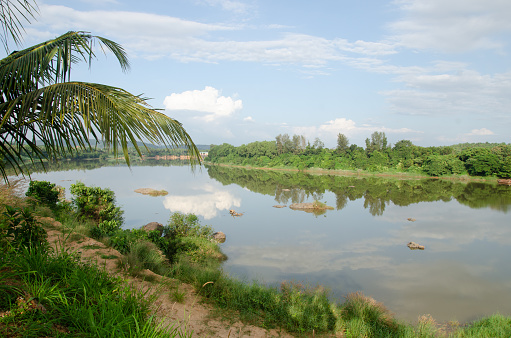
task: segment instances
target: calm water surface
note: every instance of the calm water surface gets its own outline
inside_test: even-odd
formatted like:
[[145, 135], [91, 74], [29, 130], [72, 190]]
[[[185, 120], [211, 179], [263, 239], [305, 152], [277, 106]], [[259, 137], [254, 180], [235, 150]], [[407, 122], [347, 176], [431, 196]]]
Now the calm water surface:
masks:
[[[229, 258], [223, 266], [227, 273], [249, 281], [255, 279], [275, 286], [286, 279], [313, 285], [322, 284], [331, 290], [332, 298], [341, 301], [348, 292], [360, 291], [384, 303], [398, 318], [412, 322], [421, 314], [430, 314], [438, 321], [456, 320], [463, 322], [498, 312], [511, 316], [511, 218], [508, 210], [511, 205], [511, 188], [485, 184], [464, 184], [439, 181], [394, 181], [372, 178], [322, 177], [288, 173], [282, 174], [213, 167], [192, 173], [186, 166], [134, 166], [131, 171], [124, 165], [87, 170], [72, 170], [33, 175], [33, 179], [50, 181], [65, 187], [69, 198], [69, 187], [78, 180], [88, 185], [107, 187], [114, 191], [119, 205], [125, 210], [125, 228], [136, 228], [154, 220], [166, 224], [172, 212], [194, 213], [200, 216], [202, 224], [211, 224], [215, 230], [226, 232], [227, 240], [221, 247]], [[287, 208], [273, 208], [276, 204], [288, 205], [294, 202], [312, 202], [316, 199], [336, 208], [320, 216]], [[152, 197], [134, 193], [137, 188], [165, 189], [170, 193], [164, 197]], [[426, 251], [410, 251], [406, 245], [410, 240], [426, 246]], [[229, 208], [245, 214], [241, 217], [230, 217]]]

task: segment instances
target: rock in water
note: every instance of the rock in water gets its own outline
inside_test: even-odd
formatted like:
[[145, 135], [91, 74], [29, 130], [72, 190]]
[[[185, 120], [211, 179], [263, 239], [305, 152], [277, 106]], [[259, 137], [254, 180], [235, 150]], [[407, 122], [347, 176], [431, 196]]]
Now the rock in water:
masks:
[[230, 210], [229, 211], [230, 215], [234, 216], [232, 217], [237, 216], [241, 216], [244, 214], [242, 213], [238, 213], [234, 210], [232, 209]]
[[226, 240], [226, 235], [222, 232], [215, 232], [214, 234], [213, 232], [212, 238], [219, 243], [224, 243]]
[[425, 247], [414, 242], [410, 242], [406, 245], [412, 250], [424, 250], [425, 248]]

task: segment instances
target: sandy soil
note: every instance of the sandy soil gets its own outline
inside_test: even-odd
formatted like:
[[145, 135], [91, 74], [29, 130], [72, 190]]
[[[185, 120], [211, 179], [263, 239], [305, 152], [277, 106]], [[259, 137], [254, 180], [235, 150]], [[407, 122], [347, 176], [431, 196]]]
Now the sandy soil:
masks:
[[[201, 296], [196, 293], [192, 286], [173, 279], [157, 275], [148, 270], [141, 271], [143, 275], [150, 277], [154, 282], [145, 281], [142, 277], [134, 277], [127, 274], [120, 266], [119, 261], [123, 256], [117, 250], [108, 247], [103, 243], [79, 234], [64, 235], [61, 231], [62, 225], [58, 222], [50, 218], [41, 218], [40, 220], [45, 226], [50, 244], [55, 250], [65, 250], [78, 253], [82, 261], [95, 263], [113, 276], [121, 277], [142, 292], [147, 292], [145, 296], [155, 295], [156, 299], [152, 306], [155, 316], [159, 322], [163, 322], [163, 325], [180, 326], [183, 331], [192, 332], [192, 337], [292, 337], [292, 335], [276, 330], [267, 330], [263, 328], [244, 324], [236, 318], [229, 320], [212, 315], [213, 311], [212, 306], [203, 302]], [[177, 286], [179, 293], [184, 293], [184, 299], [181, 303], [174, 301], [170, 294]]]

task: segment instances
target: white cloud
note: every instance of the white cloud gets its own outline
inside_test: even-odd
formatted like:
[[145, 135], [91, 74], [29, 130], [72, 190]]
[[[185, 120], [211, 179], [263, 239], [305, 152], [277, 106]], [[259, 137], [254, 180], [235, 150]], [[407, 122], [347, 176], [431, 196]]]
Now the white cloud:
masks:
[[396, 113], [408, 115], [440, 115], [471, 114], [479, 116], [489, 116], [507, 119], [508, 108], [511, 104], [511, 98], [509, 94], [511, 90], [511, 73], [505, 73], [490, 75], [485, 75], [469, 69], [461, 69], [461, 64], [451, 64], [455, 69], [448, 70], [449, 63], [439, 63], [438, 67], [444, 72], [437, 71], [436, 66], [421, 73], [411, 73], [400, 76], [397, 80], [403, 83], [405, 88], [386, 91], [381, 92], [387, 99], [390, 104], [390, 109]]
[[345, 118], [337, 118], [337, 119], [329, 121], [319, 127], [319, 131], [324, 131], [338, 133], [340, 132], [345, 133], [349, 133], [357, 129], [353, 120], [349, 120]]
[[501, 34], [511, 33], [511, 22], [509, 18], [511, 14], [511, 2], [499, 0], [451, 0], [447, 1], [439, 0], [397, 0], [393, 2], [406, 14], [404, 18], [389, 25], [396, 34], [394, 38], [400, 44], [409, 48], [424, 49], [431, 49], [450, 52], [460, 52], [478, 49], [500, 49], [505, 45], [506, 41]]
[[480, 129], [475, 129], [471, 130], [471, 132], [466, 135], [470, 136], [479, 136], [494, 135], [494, 133], [490, 130], [486, 128], [482, 128]]
[[[104, 35], [122, 44], [133, 55], [153, 59], [163, 55], [184, 62], [196, 61], [203, 62], [235, 61], [260, 62], [271, 64], [287, 63], [291, 64], [323, 66], [332, 61], [354, 62], [361, 56], [369, 56], [387, 55], [396, 53], [394, 43], [384, 42], [349, 41], [340, 38], [330, 39], [304, 34], [284, 33], [272, 40], [251, 40], [245, 41], [222, 37], [221, 33], [227, 31], [240, 31], [244, 29], [257, 30], [261, 27], [201, 23], [169, 16], [148, 13], [117, 11], [80, 11], [64, 6], [47, 5], [41, 4], [41, 19], [30, 28], [30, 35], [37, 34], [36, 30], [44, 27], [44, 34], [49, 38], [68, 30], [82, 30], [86, 27], [94, 27], [93, 34]], [[217, 5], [234, 10], [239, 2], [216, 0], [204, 0], [213, 5]], [[271, 25], [273, 29], [284, 30], [285, 26]], [[351, 53], [356, 57], [345, 56]]]
[[376, 131], [386, 133], [387, 137], [393, 134], [422, 134], [422, 131], [415, 130], [408, 128], [390, 128], [382, 126], [378, 126], [367, 124], [363, 124], [359, 126], [353, 120], [344, 118], [337, 118], [337, 119], [329, 121], [318, 126], [307, 126], [305, 127], [301, 126], [291, 127], [292, 133], [306, 136], [307, 139], [312, 140], [318, 137], [328, 145], [329, 144], [334, 145], [337, 139], [337, 135], [341, 133], [349, 137], [360, 137], [361, 134], [368, 135]]
[[242, 100], [236, 100], [230, 97], [221, 96], [219, 90], [209, 86], [206, 86], [204, 90], [197, 90], [187, 91], [180, 93], [173, 93], [164, 99], [164, 105], [167, 110], [185, 110], [210, 113], [204, 116], [205, 121], [210, 122], [219, 118], [231, 116], [233, 114], [237, 111], [242, 109]]
[[248, 122], [255, 122], [254, 118], [250, 116], [246, 117], [243, 119], [243, 121]]

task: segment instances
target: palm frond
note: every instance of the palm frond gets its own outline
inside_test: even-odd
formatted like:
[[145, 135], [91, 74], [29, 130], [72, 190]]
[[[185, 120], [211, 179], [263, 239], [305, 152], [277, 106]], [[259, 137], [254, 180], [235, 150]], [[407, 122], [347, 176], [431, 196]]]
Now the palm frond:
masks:
[[9, 37], [12, 38], [15, 44], [18, 45], [22, 42], [22, 33], [24, 30], [22, 21], [30, 22], [31, 18], [34, 19], [37, 12], [37, 5], [35, 1], [31, 0], [0, 0], [0, 25], [2, 33], [0, 36], [0, 40], [4, 46], [5, 51], [9, 52], [9, 46], [8, 41]]
[[[179, 122], [151, 108], [144, 99], [131, 94], [123, 89], [99, 84], [77, 82], [55, 83], [20, 96], [13, 100], [0, 104], [0, 113], [3, 118], [0, 122], [0, 137], [3, 142], [15, 143], [21, 147], [1, 148], [6, 160], [20, 172], [25, 172], [21, 165], [23, 156], [30, 155], [41, 160], [41, 152], [36, 151], [35, 144], [22, 135], [32, 135], [43, 142], [48, 158], [59, 158], [73, 152], [77, 146], [90, 148], [89, 139], [102, 140], [107, 147], [111, 147], [115, 156], [122, 152], [127, 163], [130, 164], [128, 149], [129, 143], [133, 144], [141, 156], [141, 152], [136, 141], [168, 146], [186, 146], [193, 163], [201, 162], [200, 154], [191, 138]], [[19, 136], [16, 131], [24, 132]]]
[[17, 52], [13, 53], [0, 61], [0, 78], [3, 79], [2, 84], [2, 91], [10, 93], [14, 93], [19, 90], [25, 91], [30, 90], [39, 85], [44, 85], [61, 82], [69, 81], [70, 73], [72, 65], [81, 61], [86, 62], [90, 64], [92, 59], [96, 57], [93, 48], [93, 44], [97, 42], [103, 51], [106, 49], [110, 50], [118, 60], [122, 70], [125, 71], [129, 69], [129, 62], [123, 48], [114, 42], [100, 37], [93, 36], [86, 32], [69, 32], [54, 39], [47, 41]]

